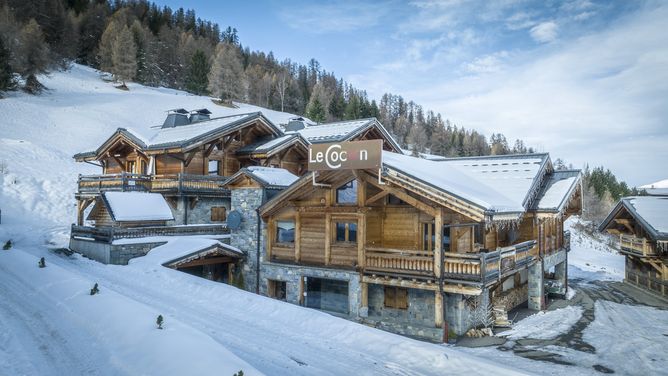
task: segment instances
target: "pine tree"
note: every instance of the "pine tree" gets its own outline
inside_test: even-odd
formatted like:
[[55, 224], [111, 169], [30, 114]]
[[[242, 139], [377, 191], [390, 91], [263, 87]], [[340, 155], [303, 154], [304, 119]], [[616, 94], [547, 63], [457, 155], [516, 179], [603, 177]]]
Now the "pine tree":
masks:
[[306, 116], [312, 120], [319, 123], [324, 122], [326, 118], [326, 113], [324, 108], [319, 99], [316, 97], [310, 102], [309, 107], [306, 112]]
[[193, 55], [190, 62], [186, 87], [189, 91], [195, 94], [202, 95], [207, 93], [208, 79], [209, 65], [204, 52], [198, 49]]
[[45, 258], [43, 257], [42, 256], [38, 264], [39, 268], [43, 268], [46, 267]]
[[35, 94], [41, 92], [44, 88], [42, 84], [38, 81], [35, 74], [46, 73], [50, 63], [48, 46], [45, 42], [41, 29], [35, 20], [31, 19], [21, 30], [19, 47], [17, 53], [20, 60], [20, 74], [26, 79], [25, 90], [30, 93]]
[[10, 54], [8, 49], [6, 48], [2, 37], [0, 37], [0, 93], [11, 90], [15, 89], [15, 82], [13, 77], [12, 70], [10, 63]]
[[134, 79], [137, 72], [136, 48], [132, 34], [126, 25], [124, 26], [119, 33], [117, 37], [112, 44], [112, 72], [117, 80], [121, 81], [125, 88], [125, 82]]
[[216, 52], [208, 77], [209, 83], [208, 88], [210, 93], [222, 100], [244, 100], [246, 91], [246, 80], [240, 57], [236, 47], [226, 43], [221, 43], [216, 47]]
[[96, 294], [99, 293], [98, 283], [95, 283], [93, 287], [90, 291], [90, 294], [91, 296]]
[[10, 240], [8, 240], [3, 247], [3, 250], [10, 250], [12, 247], [12, 241]]
[[163, 325], [164, 320], [162, 315], [159, 315], [156, 320], [156, 322], [158, 329], [163, 329], [162, 325]]

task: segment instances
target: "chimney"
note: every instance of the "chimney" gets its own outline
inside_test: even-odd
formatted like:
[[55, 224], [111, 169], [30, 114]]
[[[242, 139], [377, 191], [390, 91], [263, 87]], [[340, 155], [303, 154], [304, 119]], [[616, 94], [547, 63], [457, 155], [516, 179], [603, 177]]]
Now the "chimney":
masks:
[[195, 123], [197, 122], [210, 120], [210, 117], [211, 113], [208, 109], [205, 108], [196, 110], [190, 112], [190, 123]]
[[182, 108], [178, 109], [169, 110], [167, 117], [164, 122], [161, 128], [172, 128], [178, 126], [190, 124], [190, 121], [188, 117], [188, 111]]
[[290, 120], [286, 127], [285, 126], [285, 131], [298, 131], [302, 129], [306, 128], [306, 123], [303, 118], [299, 117], [299, 118], [290, 119]]

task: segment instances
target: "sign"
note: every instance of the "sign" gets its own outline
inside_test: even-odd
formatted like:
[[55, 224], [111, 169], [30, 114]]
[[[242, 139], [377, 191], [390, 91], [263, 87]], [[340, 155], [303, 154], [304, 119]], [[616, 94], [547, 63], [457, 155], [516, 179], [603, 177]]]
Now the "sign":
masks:
[[383, 140], [367, 140], [365, 141], [353, 141], [337, 143], [317, 144], [310, 144], [308, 158], [308, 171], [329, 170], [375, 169], [380, 168], [381, 164]]

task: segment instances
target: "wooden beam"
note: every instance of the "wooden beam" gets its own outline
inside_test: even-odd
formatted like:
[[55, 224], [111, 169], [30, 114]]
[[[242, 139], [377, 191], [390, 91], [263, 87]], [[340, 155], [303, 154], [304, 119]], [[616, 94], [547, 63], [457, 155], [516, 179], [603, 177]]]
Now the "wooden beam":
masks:
[[382, 191], [378, 193], [366, 200], [365, 205], [367, 205], [367, 206], [374, 202], [375, 202], [384, 197], [390, 194], [390, 192], [388, 191]]
[[327, 213], [325, 216], [325, 245], [324, 249], [325, 257], [325, 265], [329, 265], [331, 257], [331, 244], [332, 240], [331, 225], [331, 214]]
[[438, 291], [438, 284], [434, 283], [426, 282], [422, 282], [404, 279], [394, 278], [387, 278], [375, 276], [370, 276], [366, 275], [362, 277], [362, 282], [390, 286], [394, 286], [426, 290], [434, 291]]
[[390, 193], [396, 196], [405, 202], [430, 215], [435, 217], [439, 210], [429, 205], [424, 203], [409, 195], [404, 189], [400, 189], [393, 187], [389, 185], [382, 185], [375, 181], [366, 174], [360, 174], [366, 182], [382, 190], [388, 191]]
[[184, 166], [187, 167], [190, 163], [198, 151], [199, 150], [194, 150], [189, 154], [184, 162]]
[[299, 263], [301, 258], [301, 217], [299, 212], [295, 212], [295, 231], [294, 235], [295, 247], [295, 262]]
[[219, 257], [202, 258], [198, 259], [182, 264], [178, 264], [172, 267], [177, 269], [196, 266], [208, 265], [226, 263], [236, 262], [237, 259], [227, 256], [217, 256]]
[[357, 243], [358, 259], [357, 261], [358, 267], [363, 268], [365, 267], [365, 255], [366, 233], [366, 215], [363, 213], [358, 216], [357, 231]]
[[434, 312], [435, 314], [435, 327], [440, 329], [443, 325], [443, 297], [441, 292], [440, 291], [436, 291], [434, 292], [435, 296]]
[[368, 308], [368, 283], [362, 282], [360, 284], [361, 291], [360, 308]]
[[443, 213], [440, 209], [434, 220], [434, 229], [435, 233], [434, 236], [435, 241], [434, 254], [434, 273], [438, 278], [442, 277], [442, 267], [443, 263], [441, 257], [442, 250], [443, 218]]
[[211, 143], [209, 147], [204, 151], [204, 155], [203, 153], [204, 158], [208, 158], [212, 152], [216, 145], [216, 143]]

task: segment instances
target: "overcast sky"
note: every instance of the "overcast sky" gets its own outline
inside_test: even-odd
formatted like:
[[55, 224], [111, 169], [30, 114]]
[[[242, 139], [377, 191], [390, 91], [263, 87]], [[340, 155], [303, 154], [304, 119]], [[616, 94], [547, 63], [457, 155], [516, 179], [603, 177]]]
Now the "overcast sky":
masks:
[[159, 0], [160, 4], [195, 9], [199, 17], [237, 28], [242, 44], [255, 50], [272, 51], [279, 60], [286, 57], [304, 64], [313, 56], [325, 69], [366, 90], [373, 99], [387, 92], [399, 94], [441, 114], [456, 124], [489, 133], [503, 132], [511, 143], [519, 137], [540, 151], [550, 152], [553, 158], [561, 157], [576, 167], [604, 165], [633, 186], [668, 178], [668, 3], [656, 1], [528, 1], [512, 0], [490, 1], [445, 0], [439, 1], [352, 1], [348, 2], [272, 1], [237, 4], [202, 1]]

